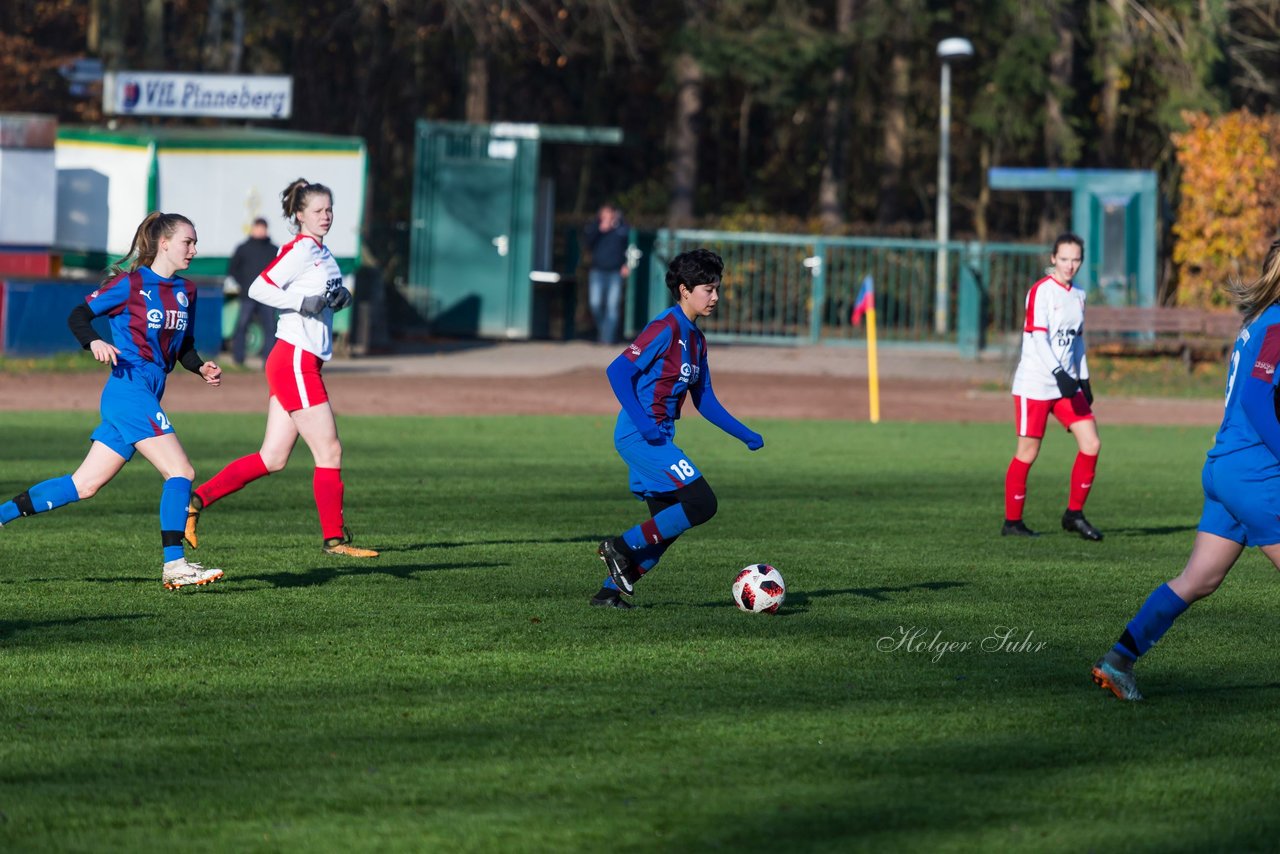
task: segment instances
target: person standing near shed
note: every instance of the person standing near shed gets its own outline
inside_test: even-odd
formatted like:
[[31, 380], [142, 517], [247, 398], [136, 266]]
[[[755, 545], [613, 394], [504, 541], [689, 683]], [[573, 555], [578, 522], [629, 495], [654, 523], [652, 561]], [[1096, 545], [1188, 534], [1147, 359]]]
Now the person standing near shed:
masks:
[[260, 354], [265, 361], [275, 344], [276, 313], [272, 307], [254, 300], [249, 294], [250, 287], [259, 274], [276, 258], [278, 247], [270, 240], [268, 232], [269, 224], [265, 218], [259, 217], [253, 221], [249, 238], [236, 248], [229, 263], [228, 275], [239, 287], [239, 307], [232, 345], [232, 355], [236, 364], [243, 367], [246, 359], [246, 339], [249, 326], [256, 319], [263, 332], [263, 340]]
[[584, 242], [591, 255], [589, 274], [589, 305], [596, 325], [598, 342], [608, 344], [616, 343], [619, 329], [622, 303], [623, 281], [629, 273], [627, 262], [627, 252], [630, 236], [629, 226], [624, 222], [620, 209], [612, 203], [607, 202], [600, 207], [596, 218], [584, 227]]

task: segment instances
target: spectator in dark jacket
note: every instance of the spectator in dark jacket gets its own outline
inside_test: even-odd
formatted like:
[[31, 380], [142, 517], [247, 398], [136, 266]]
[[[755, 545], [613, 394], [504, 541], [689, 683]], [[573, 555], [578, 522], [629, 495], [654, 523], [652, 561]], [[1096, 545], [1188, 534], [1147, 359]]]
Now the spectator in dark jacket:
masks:
[[584, 229], [585, 245], [591, 254], [589, 277], [589, 304], [597, 329], [598, 339], [601, 343], [612, 344], [617, 341], [622, 303], [623, 280], [628, 275], [627, 252], [629, 241], [629, 228], [623, 220], [621, 211], [610, 202], [600, 206], [596, 219], [586, 225]]
[[248, 295], [249, 286], [276, 256], [279, 248], [268, 237], [268, 221], [260, 216], [253, 223], [249, 238], [237, 247], [229, 263], [228, 274], [239, 287], [239, 308], [232, 346], [233, 359], [240, 366], [245, 365], [247, 329], [256, 317], [263, 332], [263, 341], [261, 355], [264, 361], [274, 345], [276, 322], [275, 311], [270, 307], [251, 299]]

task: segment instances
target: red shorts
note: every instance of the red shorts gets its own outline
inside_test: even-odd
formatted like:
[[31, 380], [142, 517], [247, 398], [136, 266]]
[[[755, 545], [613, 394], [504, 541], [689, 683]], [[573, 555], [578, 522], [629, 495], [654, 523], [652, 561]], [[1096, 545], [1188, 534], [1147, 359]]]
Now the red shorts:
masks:
[[1089, 404], [1082, 392], [1078, 392], [1071, 398], [1060, 398], [1049, 400], [1032, 399], [1014, 395], [1015, 421], [1018, 436], [1034, 438], [1043, 438], [1050, 412], [1068, 429], [1076, 422], [1095, 419]]
[[323, 359], [284, 340], [277, 340], [266, 362], [265, 372], [270, 394], [276, 398], [287, 412], [313, 407], [329, 400], [321, 375]]

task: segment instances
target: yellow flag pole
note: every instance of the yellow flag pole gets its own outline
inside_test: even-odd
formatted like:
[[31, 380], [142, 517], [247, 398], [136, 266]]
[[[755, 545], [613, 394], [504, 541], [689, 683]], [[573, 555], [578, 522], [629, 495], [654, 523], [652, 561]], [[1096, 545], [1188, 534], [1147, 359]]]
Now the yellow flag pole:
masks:
[[868, 325], [867, 331], [868, 375], [869, 385], [870, 423], [879, 423], [880, 419], [878, 369], [876, 334], [876, 313], [874, 307], [869, 307], [865, 313]]

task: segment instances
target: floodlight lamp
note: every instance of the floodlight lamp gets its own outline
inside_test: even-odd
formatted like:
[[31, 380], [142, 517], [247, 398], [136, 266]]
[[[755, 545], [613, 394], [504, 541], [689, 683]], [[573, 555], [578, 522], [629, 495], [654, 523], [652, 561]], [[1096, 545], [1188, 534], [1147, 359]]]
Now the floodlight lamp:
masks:
[[941, 40], [937, 46], [937, 56], [945, 62], [967, 59], [974, 55], [974, 50], [971, 42], [967, 39], [959, 37], [952, 37]]

